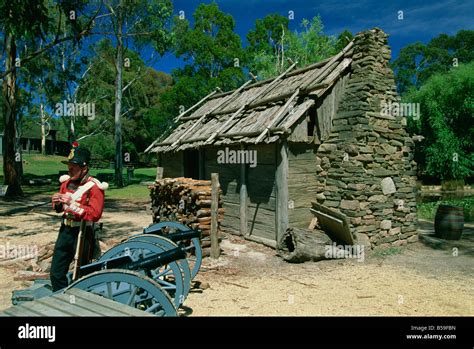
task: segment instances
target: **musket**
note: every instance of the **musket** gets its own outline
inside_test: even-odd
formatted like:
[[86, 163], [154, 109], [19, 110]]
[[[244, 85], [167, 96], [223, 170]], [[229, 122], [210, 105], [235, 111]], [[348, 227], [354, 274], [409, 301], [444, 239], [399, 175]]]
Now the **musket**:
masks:
[[72, 279], [74, 281], [78, 279], [80, 275], [81, 260], [82, 258], [85, 240], [86, 234], [86, 222], [83, 218], [81, 221], [80, 230], [78, 236], [75, 255], [74, 258], [74, 263]]

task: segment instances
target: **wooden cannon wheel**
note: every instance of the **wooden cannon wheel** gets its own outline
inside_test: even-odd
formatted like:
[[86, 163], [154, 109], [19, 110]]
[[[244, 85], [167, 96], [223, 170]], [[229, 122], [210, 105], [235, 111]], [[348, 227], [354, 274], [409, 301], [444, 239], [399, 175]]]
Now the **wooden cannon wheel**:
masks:
[[66, 288], [65, 291], [75, 288], [83, 290], [106, 298], [144, 311], [159, 316], [177, 316], [177, 311], [173, 301], [168, 294], [156, 281], [138, 272], [119, 269], [111, 269], [96, 272], [86, 276], [76, 281]]
[[[174, 300], [175, 307], [179, 307], [184, 302], [189, 292], [191, 282], [189, 272], [184, 274], [176, 260], [165, 266], [160, 267], [150, 271], [152, 275], [148, 275], [164, 289]], [[99, 262], [123, 255], [128, 255], [135, 261], [157, 253], [162, 253], [169, 250], [159, 245], [146, 241], [133, 240], [128, 240], [113, 247], [104, 253], [98, 260]]]
[[[181, 223], [177, 222], [166, 221], [153, 224], [148, 227], [144, 229], [144, 234], [136, 236], [154, 235], [164, 237], [166, 238], [166, 234], [167, 234], [173, 231], [181, 231], [179, 232], [189, 231], [191, 228]], [[187, 258], [188, 262], [191, 266], [191, 276], [193, 280], [198, 273], [202, 263], [202, 250], [199, 238], [193, 238], [187, 243], [185, 247], [188, 252], [188, 256]], [[155, 242], [160, 243], [158, 239], [156, 239]], [[136, 237], [134, 236], [129, 239], [133, 239]]]

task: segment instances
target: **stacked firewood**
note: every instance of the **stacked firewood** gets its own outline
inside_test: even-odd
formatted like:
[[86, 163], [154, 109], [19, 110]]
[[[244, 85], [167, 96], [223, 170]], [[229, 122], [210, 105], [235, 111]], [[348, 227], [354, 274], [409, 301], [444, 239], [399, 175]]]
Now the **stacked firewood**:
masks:
[[[165, 221], [175, 221], [180, 222], [192, 228], [199, 228], [202, 232], [202, 247], [207, 247], [211, 228], [211, 180], [196, 180], [188, 178], [180, 177], [178, 178], [168, 178], [157, 180], [153, 185], [149, 186], [151, 199], [151, 210], [154, 223]], [[224, 210], [222, 207], [221, 192], [219, 188], [218, 225], [218, 230], [223, 219]]]

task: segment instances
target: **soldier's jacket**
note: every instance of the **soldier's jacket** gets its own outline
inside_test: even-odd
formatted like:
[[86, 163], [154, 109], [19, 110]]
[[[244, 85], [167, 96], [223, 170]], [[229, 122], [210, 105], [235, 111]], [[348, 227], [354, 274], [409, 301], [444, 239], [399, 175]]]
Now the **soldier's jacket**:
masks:
[[102, 183], [91, 176], [83, 179], [79, 186], [70, 180], [69, 176], [65, 175], [60, 178], [61, 185], [59, 193], [64, 194], [68, 193], [72, 196], [73, 200], [70, 205], [62, 204], [53, 205], [53, 208], [58, 212], [64, 212], [63, 217], [75, 221], [80, 221], [82, 220], [96, 222], [101, 218], [104, 206], [104, 191], [107, 185], [106, 183]]

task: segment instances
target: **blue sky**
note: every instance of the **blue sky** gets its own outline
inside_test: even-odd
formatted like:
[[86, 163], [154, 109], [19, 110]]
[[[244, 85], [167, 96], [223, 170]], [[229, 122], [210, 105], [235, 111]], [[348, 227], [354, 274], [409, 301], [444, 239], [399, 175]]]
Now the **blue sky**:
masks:
[[[437, 2], [422, 0], [351, 0], [215, 0], [221, 10], [232, 15], [236, 23], [235, 32], [239, 34], [245, 47], [247, 32], [254, 27], [256, 18], [264, 18], [267, 14], [276, 13], [287, 16], [290, 10], [294, 12], [294, 20], [290, 21], [290, 30], [298, 29], [303, 18], [310, 19], [319, 14], [325, 27], [324, 32], [330, 35], [336, 35], [346, 28], [354, 33], [375, 27], [379, 27], [389, 34], [389, 44], [392, 49], [392, 56], [396, 57], [400, 49], [408, 44], [418, 41], [425, 43], [442, 33], [453, 34], [462, 29], [474, 30], [474, 0], [461, 1], [447, 0]], [[202, 1], [188, 0], [173, 0], [175, 15], [183, 10], [187, 19], [192, 19], [192, 14], [197, 6], [201, 3], [211, 3], [211, 0]], [[183, 65], [182, 61], [176, 58], [171, 54], [167, 54], [153, 65], [155, 69], [170, 73], [172, 69]], [[399, 11], [403, 11], [403, 20], [398, 19]]]

